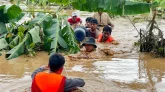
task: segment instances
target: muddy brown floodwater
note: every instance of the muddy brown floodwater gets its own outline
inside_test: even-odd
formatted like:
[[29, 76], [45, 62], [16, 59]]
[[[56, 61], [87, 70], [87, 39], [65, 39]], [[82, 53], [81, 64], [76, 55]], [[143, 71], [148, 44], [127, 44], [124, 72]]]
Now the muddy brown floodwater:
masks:
[[[146, 53], [139, 53], [137, 48], [134, 47], [133, 44], [135, 42], [140, 38], [136, 37], [138, 34], [135, 29], [127, 18], [115, 18], [112, 20], [116, 27], [113, 30], [112, 35], [119, 43], [119, 45], [102, 44], [98, 44], [98, 47], [103, 48], [109, 48], [115, 52], [115, 56], [105, 58], [103, 59], [87, 60], [71, 61], [66, 57], [65, 71], [62, 73], [69, 78], [80, 77], [85, 80], [86, 84], [81, 90], [84, 92], [165, 92], [165, 58], [154, 58], [150, 55]], [[28, 57], [24, 55], [14, 59], [10, 60], [5, 60], [5, 52], [0, 58], [0, 92], [30, 92], [31, 79], [30, 75], [34, 70], [42, 65], [47, 64], [49, 56], [46, 52], [37, 52], [37, 57]], [[157, 20], [160, 28], [165, 32], [165, 20]], [[83, 21], [87, 16], [91, 16], [93, 14], [86, 12], [79, 12], [82, 17]], [[147, 24], [147, 22], [140, 23], [136, 23], [137, 29], [144, 28]]]

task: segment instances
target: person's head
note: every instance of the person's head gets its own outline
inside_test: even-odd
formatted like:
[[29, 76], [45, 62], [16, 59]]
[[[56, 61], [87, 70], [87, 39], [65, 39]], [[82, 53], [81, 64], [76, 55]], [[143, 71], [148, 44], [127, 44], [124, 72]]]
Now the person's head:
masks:
[[65, 63], [65, 61], [64, 57], [60, 54], [53, 54], [49, 57], [49, 61], [48, 65], [50, 69], [51, 72], [58, 72], [59, 73], [60, 72], [61, 73], [64, 65]]
[[97, 19], [94, 18], [90, 20], [91, 25], [91, 29], [94, 30], [98, 29], [97, 28], [98, 23]]
[[97, 49], [97, 46], [95, 44], [95, 39], [92, 37], [86, 37], [85, 42], [81, 45], [84, 46], [85, 46], [86, 52], [91, 52], [95, 50], [96, 47]]
[[75, 13], [74, 11], [72, 14], [72, 20], [76, 21], [77, 15], [76, 11]]
[[91, 19], [94, 19], [91, 17], [87, 17], [85, 21], [86, 21], [86, 27], [90, 28], [91, 26], [91, 22], [90, 24]]
[[111, 34], [112, 30], [110, 26], [106, 25], [108, 26], [104, 26], [103, 31], [103, 37], [104, 39], [108, 39]]

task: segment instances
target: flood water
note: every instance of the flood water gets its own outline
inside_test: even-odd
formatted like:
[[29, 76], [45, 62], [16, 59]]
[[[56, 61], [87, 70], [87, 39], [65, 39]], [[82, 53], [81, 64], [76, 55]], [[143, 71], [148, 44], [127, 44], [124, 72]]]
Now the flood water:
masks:
[[[137, 48], [133, 46], [133, 43], [137, 41], [140, 37], [136, 37], [138, 34], [135, 29], [127, 18], [122, 17], [112, 19], [112, 21], [115, 25], [115, 28], [113, 30], [112, 35], [119, 43], [119, 45], [102, 44], [98, 44], [98, 48], [108, 48], [112, 49], [115, 53], [115, 55], [104, 59], [88, 60], [70, 61], [65, 55], [66, 59], [65, 69], [62, 73], [69, 78], [79, 77], [85, 80], [86, 84], [83, 88], [79, 88], [84, 92], [165, 92], [165, 58], [153, 58], [150, 54], [146, 53], [139, 53]], [[0, 92], [29, 92], [30, 87], [31, 83], [31, 78], [30, 76], [33, 71], [38, 68], [42, 65], [47, 65], [49, 56], [46, 52], [37, 52], [36, 57], [28, 57], [24, 55], [14, 59], [10, 60], [5, 60], [5, 53], [2, 53], [2, 56], [0, 56]], [[158, 20], [159, 27], [165, 32], [165, 20]], [[87, 16], [92, 16], [90, 15], [94, 13], [82, 12], [78, 12], [82, 16], [83, 22]], [[137, 29], [144, 28], [148, 22], [143, 22], [141, 23], [136, 23]], [[68, 11], [65, 13], [72, 12], [73, 11]]]

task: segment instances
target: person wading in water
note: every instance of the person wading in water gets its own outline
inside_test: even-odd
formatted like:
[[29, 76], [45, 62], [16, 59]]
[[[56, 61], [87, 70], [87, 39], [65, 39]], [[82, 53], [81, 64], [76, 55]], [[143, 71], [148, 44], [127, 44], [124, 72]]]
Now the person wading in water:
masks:
[[[48, 66], [46, 65], [44, 65], [39, 68], [32, 73], [32, 77], [31, 75], [33, 81], [32, 82], [31, 88], [31, 92], [70, 92], [78, 87], [83, 87], [85, 84], [84, 80], [79, 78], [69, 79], [68, 80], [65, 76], [61, 75], [62, 71], [63, 71], [63, 67], [65, 63], [65, 61], [64, 57], [60, 54], [54, 54], [50, 56]], [[48, 74], [47, 72], [42, 72], [45, 70], [49, 70]]]

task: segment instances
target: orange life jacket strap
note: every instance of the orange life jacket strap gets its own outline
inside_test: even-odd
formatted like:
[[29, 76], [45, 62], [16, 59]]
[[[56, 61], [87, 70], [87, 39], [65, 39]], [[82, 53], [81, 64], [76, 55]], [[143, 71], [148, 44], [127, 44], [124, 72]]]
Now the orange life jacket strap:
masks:
[[[49, 73], [41, 72], [37, 74], [34, 79], [32, 84], [32, 92], [64, 92], [65, 80], [66, 78], [64, 76], [54, 73]], [[35, 91], [33, 91], [34, 88]]]
[[[114, 39], [110, 34], [109, 38], [104, 42], [110, 42], [114, 41]], [[101, 33], [98, 37], [97, 42], [102, 42], [103, 33], [102, 35]]]

